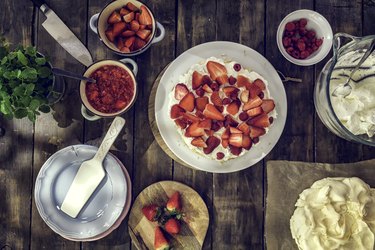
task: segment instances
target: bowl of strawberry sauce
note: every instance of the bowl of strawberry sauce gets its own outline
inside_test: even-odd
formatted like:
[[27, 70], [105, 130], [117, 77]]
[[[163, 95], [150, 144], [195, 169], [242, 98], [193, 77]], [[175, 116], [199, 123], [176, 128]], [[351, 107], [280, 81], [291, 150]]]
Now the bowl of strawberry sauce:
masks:
[[[95, 63], [88, 67], [84, 74], [85, 77], [88, 77], [96, 80], [95, 83], [84, 81], [80, 81], [80, 95], [82, 103], [81, 112], [85, 119], [92, 121], [102, 118], [110, 118], [121, 114], [129, 110], [136, 100], [137, 92], [137, 83], [135, 78], [138, 68], [134, 60], [128, 58], [124, 58], [119, 61], [113, 60], [103, 60]], [[131, 65], [132, 69], [131, 69], [126, 65]]]

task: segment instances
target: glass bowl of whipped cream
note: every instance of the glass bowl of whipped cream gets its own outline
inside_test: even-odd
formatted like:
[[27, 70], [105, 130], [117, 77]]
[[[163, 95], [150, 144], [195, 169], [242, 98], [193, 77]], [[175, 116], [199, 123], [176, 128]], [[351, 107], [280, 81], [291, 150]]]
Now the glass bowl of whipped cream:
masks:
[[[363, 37], [356, 37], [343, 33], [338, 33], [334, 35], [333, 48], [334, 55], [326, 64], [319, 75], [315, 86], [314, 95], [314, 102], [316, 110], [321, 120], [328, 129], [335, 134], [347, 140], [356, 142], [371, 146], [375, 146], [375, 52], [373, 52], [353, 75], [349, 83], [351, 87], [351, 91], [346, 95], [332, 95], [336, 89], [347, 81], [351, 72], [357, 65], [375, 37], [375, 35]], [[351, 41], [344, 44], [345, 40]]]

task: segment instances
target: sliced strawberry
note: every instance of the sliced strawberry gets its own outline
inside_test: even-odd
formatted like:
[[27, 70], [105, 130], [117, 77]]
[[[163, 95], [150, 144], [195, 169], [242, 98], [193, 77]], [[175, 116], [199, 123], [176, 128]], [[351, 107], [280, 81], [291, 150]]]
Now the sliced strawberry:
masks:
[[154, 245], [154, 249], [157, 250], [166, 250], [170, 249], [170, 246], [163, 233], [160, 227], [158, 225], [155, 230]]
[[224, 107], [222, 106], [215, 106], [217, 110], [221, 113], [223, 113], [224, 109]]
[[252, 99], [259, 95], [262, 91], [258, 86], [254, 84], [250, 84], [249, 88], [248, 89], [250, 93], [249, 95], [251, 99]]
[[196, 116], [202, 120], [206, 118], [203, 114], [203, 112], [199, 110], [196, 110], [195, 115]]
[[204, 96], [202, 97], [197, 97], [196, 100], [196, 106], [197, 110], [203, 111], [205, 108], [206, 104], [208, 104], [209, 100], [208, 102], [208, 97]]
[[205, 132], [203, 128], [198, 127], [199, 122], [195, 122], [193, 123], [187, 127], [185, 134], [186, 137], [199, 137], [205, 135]]
[[247, 103], [249, 100], [249, 91], [247, 90], [243, 90], [240, 95], [240, 99], [243, 103]]
[[237, 147], [242, 147], [242, 131], [241, 134], [231, 134], [229, 138], [229, 144]]
[[140, 11], [139, 20], [140, 24], [147, 25], [152, 25], [152, 18], [147, 8], [143, 5], [140, 7]]
[[180, 127], [181, 129], [185, 129], [186, 128], [188, 124], [186, 120], [187, 119], [176, 119], [175, 121], [176, 125]]
[[210, 93], [214, 92], [213, 91], [208, 84], [204, 84], [202, 88], [205, 92]]
[[172, 195], [167, 202], [166, 207], [168, 211], [172, 212], [177, 211], [181, 211], [182, 208], [181, 201], [180, 193], [177, 190], [176, 192], [172, 194]]
[[161, 210], [157, 205], [151, 204], [152, 205], [145, 206], [142, 208], [142, 212], [146, 218], [150, 221], [157, 221], [161, 214]]
[[237, 78], [237, 86], [240, 87], [245, 87], [251, 84], [250, 80], [245, 76], [241, 75], [238, 75]]
[[232, 115], [236, 115], [237, 114], [239, 110], [239, 106], [238, 103], [233, 101], [233, 102], [226, 107], [226, 111], [230, 114]]
[[264, 128], [260, 128], [252, 126], [250, 128], [250, 137], [252, 138], [256, 138], [261, 136], [265, 134], [266, 132]]
[[140, 30], [142, 30], [146, 28], [146, 25], [140, 24]]
[[174, 96], [176, 100], [180, 100], [186, 95], [190, 92], [189, 91], [186, 85], [182, 83], [180, 83], [175, 86], [175, 91]]
[[175, 119], [181, 117], [185, 111], [185, 110], [181, 108], [178, 104], [176, 104], [172, 106], [171, 109], [170, 115], [172, 119]]
[[223, 148], [227, 148], [229, 144], [229, 139], [222, 139], [221, 143], [223, 147]]
[[191, 142], [192, 145], [198, 147], [202, 148], [206, 148], [207, 146], [206, 142], [204, 141], [202, 137], [196, 137], [198, 138], [194, 138]]
[[203, 81], [203, 75], [196, 71], [194, 71], [192, 75], [192, 86], [193, 90], [196, 90], [197, 89], [202, 85]]
[[255, 98], [248, 99], [250, 100], [244, 104], [242, 108], [245, 112], [246, 111], [253, 108], [261, 106], [262, 102], [262, 99], [257, 96], [253, 97]]
[[125, 46], [129, 48], [131, 48], [133, 45], [135, 41], [135, 37], [133, 36], [134, 37], [129, 37], [129, 38], [125, 40]]
[[222, 132], [221, 139], [225, 140], [223, 139], [229, 139], [230, 133], [230, 129], [228, 126], [223, 133]]
[[247, 110], [247, 115], [250, 117], [254, 117], [262, 113], [263, 113], [263, 109], [261, 107], [258, 107], [254, 108]]
[[225, 117], [224, 126], [226, 127], [230, 126], [233, 127], [237, 127], [239, 123], [233, 119], [234, 118], [230, 115], [226, 115]]
[[181, 100], [179, 104], [183, 109], [189, 112], [192, 112], [194, 110], [195, 106], [195, 99], [194, 94], [190, 92], [191, 93], [186, 94]]
[[239, 124], [237, 128], [242, 131], [244, 135], [249, 135], [250, 131], [250, 126], [245, 122], [241, 122], [243, 123]]
[[130, 51], [131, 50], [127, 47], [123, 47], [120, 51], [123, 53], [129, 53]]
[[138, 7], [135, 6], [132, 2], [128, 2], [125, 7], [129, 10], [132, 11], [138, 11]]
[[120, 50], [125, 47], [125, 42], [124, 38], [120, 37], [119, 39], [118, 37], [117, 44], [117, 48]]
[[239, 89], [235, 87], [231, 86], [227, 86], [229, 87], [224, 87], [223, 90], [224, 94], [228, 97], [230, 97], [232, 93], [235, 93], [237, 91], [238, 94]]
[[126, 102], [122, 100], [117, 100], [115, 104], [115, 107], [120, 110], [124, 109], [127, 105], [127, 102]]
[[242, 147], [238, 147], [231, 145], [229, 145], [230, 151], [232, 154], [237, 156], [241, 154], [242, 150]]
[[243, 130], [242, 132], [240, 129], [233, 127], [229, 127], [230, 133], [231, 134], [243, 134]]
[[144, 40], [146, 40], [151, 33], [151, 30], [145, 29], [141, 30], [138, 30], [136, 33], [137, 36]]
[[138, 21], [136, 20], [132, 20], [130, 23], [130, 28], [132, 31], [137, 32], [139, 29], [140, 25]]
[[260, 79], [256, 79], [253, 83], [254, 84], [260, 88], [261, 90], [265, 90], [266, 88], [266, 86], [264, 82]]
[[110, 24], [114, 24], [120, 22], [121, 22], [121, 15], [116, 11], [114, 11], [109, 17], [107, 21]]
[[105, 34], [108, 40], [112, 42], [114, 42], [115, 38], [114, 33], [113, 35], [113, 30], [111, 29], [107, 29], [105, 32]]
[[209, 136], [213, 136], [215, 132], [216, 131], [210, 130], [205, 130], [206, 135]]
[[129, 13], [123, 16], [123, 20], [127, 23], [129, 23], [133, 20], [134, 20], [135, 15], [134, 12], [129, 12]]
[[131, 30], [126, 30], [120, 34], [124, 37], [130, 37], [135, 35], [135, 32]]
[[180, 228], [181, 226], [179, 221], [173, 218], [171, 218], [165, 223], [164, 227], [167, 232], [171, 234], [178, 234], [180, 232]]
[[211, 78], [212, 79], [216, 81], [220, 84], [224, 84], [228, 82], [228, 78], [227, 71], [224, 65], [221, 64], [213, 61], [208, 61], [206, 65], [206, 66]]
[[261, 108], [262, 108], [264, 112], [268, 113], [272, 111], [275, 107], [275, 104], [273, 100], [271, 99], [263, 99], [263, 104], [262, 102]]
[[203, 113], [207, 118], [216, 120], [220, 121], [224, 121], [225, 119], [222, 113], [219, 112], [215, 107], [215, 106], [211, 104], [207, 104], [203, 112]]
[[211, 129], [212, 120], [210, 119], [206, 119], [204, 120], [199, 122], [198, 127], [203, 128], [207, 130]]
[[248, 123], [250, 125], [263, 128], [268, 127], [270, 124], [269, 118], [267, 114], [262, 114], [258, 116], [257, 116], [252, 119], [249, 120]]
[[211, 95], [211, 97], [210, 98], [212, 103], [216, 106], [223, 106], [223, 104], [218, 91], [214, 91]]
[[186, 118], [186, 120], [191, 122], [192, 123], [196, 122], [200, 122], [200, 118], [192, 114], [187, 113], [183, 113], [182, 115], [185, 120]]
[[121, 16], [123, 16], [131, 12], [125, 8], [121, 8], [119, 13], [120, 13]]
[[146, 44], [147, 43], [143, 40], [137, 37], [135, 40], [134, 46], [134, 50], [137, 50], [143, 48]]
[[204, 153], [206, 154], [210, 154], [220, 143], [220, 139], [216, 138], [218, 137], [213, 136], [209, 136], [207, 140], [206, 141], [207, 147], [203, 149]]
[[242, 140], [242, 147], [247, 150], [249, 150], [251, 148], [252, 144], [251, 138], [247, 135], [243, 135]]

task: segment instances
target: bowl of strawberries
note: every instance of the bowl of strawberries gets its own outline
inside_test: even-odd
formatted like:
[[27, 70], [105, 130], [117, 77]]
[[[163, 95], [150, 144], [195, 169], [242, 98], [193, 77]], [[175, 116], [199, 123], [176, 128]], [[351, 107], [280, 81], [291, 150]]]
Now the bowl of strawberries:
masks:
[[144, 52], [146, 50], [153, 44], [161, 41], [165, 35], [165, 30], [163, 25], [156, 21], [152, 12], [146, 5], [139, 1], [133, 0], [119, 0], [111, 2], [104, 7], [101, 12], [93, 15], [90, 19], [89, 25], [92, 31], [98, 34], [99, 38], [104, 44], [108, 48], [115, 53], [124, 56], [134, 56]]
[[155, 97], [155, 116], [157, 125], [163, 140], [176, 157], [193, 168], [209, 172], [227, 173], [242, 170], [255, 164], [266, 156], [276, 144], [284, 128], [287, 110], [286, 94], [281, 80], [276, 71], [264, 57], [252, 49], [237, 43], [219, 41], [202, 44], [192, 48], [182, 54], [170, 64], [161, 78]]
[[307, 66], [315, 64], [319, 62], [327, 56], [332, 46], [333, 33], [330, 25], [326, 19], [320, 14], [311, 10], [302, 9], [292, 12], [283, 19], [280, 24], [277, 31], [277, 44], [280, 51], [287, 60], [297, 65], [303, 66]]

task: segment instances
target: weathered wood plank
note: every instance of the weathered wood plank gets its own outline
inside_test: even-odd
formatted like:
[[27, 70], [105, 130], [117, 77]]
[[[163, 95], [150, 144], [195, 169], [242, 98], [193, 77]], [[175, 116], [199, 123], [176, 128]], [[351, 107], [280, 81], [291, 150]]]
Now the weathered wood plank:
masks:
[[[0, 199], [3, 203], [0, 207], [0, 249], [25, 249], [29, 247], [30, 241], [30, 214], [32, 187], [32, 168], [33, 146], [33, 125], [28, 119], [16, 120], [6, 120], [0, 114], [0, 129], [3, 130], [0, 136]], [[0, 2], [0, 7], [2, 14], [0, 17], [0, 36], [4, 36], [9, 42], [13, 43], [13, 47], [18, 44], [28, 45], [32, 45], [32, 33], [33, 7], [31, 2], [25, 2], [6, 0]], [[17, 18], [10, 18], [13, 13], [17, 13], [21, 9], [25, 12]]]
[[[80, 106], [78, 90], [78, 81], [69, 79], [66, 79], [66, 85], [67, 89], [64, 97], [62, 101], [54, 105], [52, 113], [43, 115], [37, 119], [35, 130], [34, 157], [34, 181], [43, 163], [54, 153], [60, 149], [70, 145], [81, 144], [83, 135], [82, 126], [82, 118], [80, 114]], [[77, 36], [81, 41], [85, 42], [87, 10], [87, 1], [72, 1], [49, 0], [47, 3]], [[79, 73], [83, 71], [84, 67], [62, 48], [44, 29], [40, 24], [44, 19], [43, 15], [39, 12], [37, 40], [38, 49], [43, 53], [49, 56], [53, 65], [59, 67]], [[32, 213], [32, 219], [31, 248], [36, 249], [54, 249], [58, 248], [65, 249], [79, 249], [81, 245], [77, 242], [72, 242], [64, 239], [52, 231], [42, 220], [33, 202]]]
[[[263, 164], [261, 162], [244, 171], [228, 174], [213, 174], [213, 198], [212, 249], [228, 249], [234, 247], [237, 249], [261, 249], [263, 242]], [[216, 40], [227, 40], [241, 43], [257, 50], [261, 53], [265, 52], [263, 49], [264, 35], [265, 1], [217, 1], [216, 16]]]
[[[354, 162], [362, 159], [362, 146], [358, 144], [341, 139], [332, 133], [325, 127], [316, 115], [316, 161], [321, 162], [335, 163], [338, 162]], [[344, 32], [354, 35], [361, 35], [362, 20], [361, 15], [361, 1], [351, 1], [347, 0], [343, 1], [339, 0], [332, 0], [328, 1], [322, 0], [316, 0], [316, 11], [325, 16], [332, 27], [333, 33]], [[326, 61], [331, 57], [329, 55], [324, 61], [316, 66], [316, 74], [319, 74]]]
[[[179, 55], [188, 49], [202, 43], [215, 40], [216, 34], [215, 30], [216, 30], [216, 1], [178, 1], [177, 18], [177, 33], [176, 48], [177, 56]], [[195, 170], [185, 167], [175, 161], [173, 176], [174, 180], [182, 182], [192, 187], [201, 195], [209, 210], [212, 211], [213, 177], [211, 173]], [[203, 247], [203, 249], [211, 249], [212, 220], [211, 222], [205, 240]], [[213, 215], [211, 212], [211, 220]]]

